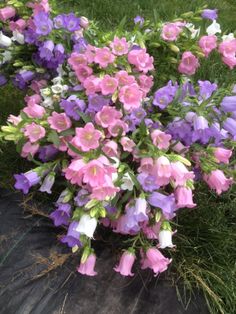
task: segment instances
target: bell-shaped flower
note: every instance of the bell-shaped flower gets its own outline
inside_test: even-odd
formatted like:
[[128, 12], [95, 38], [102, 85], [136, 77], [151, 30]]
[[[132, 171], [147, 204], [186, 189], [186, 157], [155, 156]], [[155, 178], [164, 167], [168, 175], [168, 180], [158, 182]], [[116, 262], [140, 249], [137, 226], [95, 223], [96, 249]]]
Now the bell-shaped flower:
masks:
[[92, 253], [92, 254], [89, 255], [84, 263], [81, 262], [79, 266], [78, 268], [77, 266], [77, 271], [82, 274], [85, 275], [89, 276], [93, 276], [97, 275], [97, 272], [94, 271], [94, 269], [96, 261], [96, 255]]
[[132, 273], [132, 267], [134, 263], [135, 259], [136, 258], [134, 253], [132, 253], [129, 251], [125, 251], [122, 255], [119, 263], [114, 269], [115, 271], [120, 273], [123, 276], [134, 276], [134, 273]]
[[77, 228], [76, 226], [76, 231], [77, 231], [82, 234], [85, 234], [87, 237], [92, 238], [95, 231], [97, 225], [97, 221], [96, 218], [92, 218], [87, 214], [86, 214], [82, 216], [79, 222]]

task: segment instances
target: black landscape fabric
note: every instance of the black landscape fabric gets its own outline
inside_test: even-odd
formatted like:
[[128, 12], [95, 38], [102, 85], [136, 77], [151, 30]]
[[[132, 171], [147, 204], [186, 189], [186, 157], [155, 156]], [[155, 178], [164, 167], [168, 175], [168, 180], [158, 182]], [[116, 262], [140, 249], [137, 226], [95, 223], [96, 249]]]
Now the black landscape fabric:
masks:
[[186, 311], [178, 300], [175, 287], [171, 287], [171, 283], [161, 277], [155, 279], [149, 271], [142, 272], [135, 270], [136, 274], [133, 278], [124, 278], [112, 270], [116, 262], [116, 258], [109, 248], [104, 245], [100, 245], [97, 259], [96, 270], [99, 274], [95, 277], [85, 277], [76, 272], [76, 267], [79, 262], [78, 256], [70, 256], [70, 251], [56, 239], [59, 233], [58, 228], [55, 228], [50, 220], [44, 217], [27, 215], [20, 206], [21, 197], [11, 192], [0, 190], [0, 314], [7, 314], [84, 314], [121, 314], [133, 314], [137, 313], [148, 314], [177, 314], [181, 313], [192, 314], [207, 314], [208, 312], [203, 297], [197, 296], [190, 304]]

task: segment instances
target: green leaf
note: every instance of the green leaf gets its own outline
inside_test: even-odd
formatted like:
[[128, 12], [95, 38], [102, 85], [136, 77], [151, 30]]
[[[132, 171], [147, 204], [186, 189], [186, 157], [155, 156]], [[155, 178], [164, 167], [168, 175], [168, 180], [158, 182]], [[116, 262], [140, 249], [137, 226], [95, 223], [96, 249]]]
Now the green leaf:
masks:
[[78, 110], [77, 111], [78, 113], [84, 122], [85, 123], [91, 122], [91, 120], [89, 116]]
[[60, 143], [60, 139], [58, 133], [54, 130], [50, 131], [50, 132], [47, 138], [48, 141], [53, 143], [56, 147], [59, 147]]
[[73, 129], [68, 129], [59, 133], [60, 136], [65, 136], [74, 135], [75, 133]]
[[90, 255], [91, 249], [89, 246], [86, 246], [84, 249], [81, 259], [81, 263], [85, 263], [89, 255]]
[[67, 143], [69, 147], [73, 152], [82, 156], [86, 156], [86, 153], [83, 152], [78, 149], [70, 143]]
[[25, 138], [21, 138], [17, 143], [16, 148], [17, 153], [19, 153], [20, 154], [22, 150], [23, 145], [26, 143], [26, 139]]

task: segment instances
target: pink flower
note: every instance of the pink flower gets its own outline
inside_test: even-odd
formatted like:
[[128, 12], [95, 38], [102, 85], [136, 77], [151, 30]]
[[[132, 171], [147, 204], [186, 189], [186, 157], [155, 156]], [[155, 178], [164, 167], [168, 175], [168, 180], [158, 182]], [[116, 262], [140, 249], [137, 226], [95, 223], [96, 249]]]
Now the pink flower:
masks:
[[109, 132], [111, 136], [116, 137], [119, 135], [120, 136], [124, 136], [128, 130], [128, 126], [124, 121], [120, 120], [116, 120], [114, 124], [109, 126], [108, 129]]
[[95, 76], [92, 75], [88, 77], [83, 81], [83, 87], [84, 87], [86, 91], [86, 95], [89, 96], [89, 95], [93, 95], [98, 92], [100, 92], [100, 82], [101, 82], [100, 78], [95, 77]]
[[220, 43], [219, 48], [219, 52], [225, 57], [234, 57], [236, 52], [236, 39], [231, 39], [233, 40], [229, 40], [223, 41], [224, 42]]
[[116, 78], [114, 78], [109, 75], [105, 75], [102, 80], [100, 84], [101, 91], [103, 95], [106, 95], [113, 94], [116, 90], [118, 86], [118, 82]]
[[135, 78], [133, 75], [129, 75], [126, 71], [122, 70], [118, 72], [117, 72], [115, 76], [116, 79], [118, 80], [119, 86], [132, 85], [130, 84], [136, 83]]
[[150, 71], [154, 69], [153, 63], [154, 59], [146, 52], [146, 49], [133, 49], [135, 50], [131, 50], [128, 55], [128, 59], [129, 63], [135, 65], [137, 69], [141, 72], [148, 73], [146, 72]]
[[171, 162], [171, 177], [174, 181], [176, 186], [179, 185], [183, 185], [185, 184], [187, 180], [193, 180], [194, 178], [194, 173], [189, 171], [188, 170], [185, 166], [184, 164], [179, 161], [175, 162]]
[[227, 179], [225, 176], [223, 171], [219, 170], [214, 170], [208, 175], [204, 174], [203, 178], [209, 186], [210, 188], [215, 189], [217, 194], [220, 195], [223, 191], [227, 191], [232, 183], [233, 182], [233, 178]]
[[191, 189], [183, 186], [179, 186], [181, 187], [177, 187], [177, 188], [175, 191], [175, 195], [177, 203], [177, 207], [180, 208], [185, 208], [183, 207], [192, 208], [196, 206], [196, 205], [193, 201], [192, 197], [193, 197]]
[[37, 152], [39, 148], [39, 144], [33, 144], [29, 142], [27, 142], [23, 145], [21, 153], [21, 156], [24, 158], [28, 157], [30, 155], [33, 157]]
[[136, 85], [135, 83], [128, 86], [123, 86], [120, 90], [119, 95], [119, 99], [124, 105], [125, 110], [126, 110], [129, 112], [136, 108], [139, 108], [141, 105], [142, 97], [142, 93], [139, 88], [137, 84]]
[[148, 76], [143, 74], [139, 76], [140, 87], [145, 93], [145, 94], [149, 92], [151, 89], [154, 83], [153, 82], [153, 78], [152, 76]]
[[166, 258], [162, 255], [160, 251], [154, 247], [147, 249], [146, 256], [142, 258], [141, 264], [142, 262], [141, 268], [144, 269], [149, 268], [153, 270], [156, 276], [160, 273], [165, 271], [166, 269], [167, 271], [168, 266], [171, 262], [171, 259]]
[[128, 251], [125, 251], [122, 255], [120, 260], [119, 265], [117, 265], [114, 269], [115, 271], [120, 273], [121, 275], [126, 276], [134, 276], [134, 274], [132, 272], [132, 268], [136, 257], [134, 256], [136, 255]]
[[84, 263], [81, 262], [79, 266], [78, 268], [77, 266], [77, 271], [82, 274], [85, 275], [89, 276], [93, 276], [97, 275], [97, 272], [94, 271], [94, 269], [96, 261], [96, 255], [94, 254], [90, 254]]
[[71, 66], [73, 70], [76, 70], [77, 69], [79, 65], [84, 64], [82, 65], [87, 65], [87, 59], [85, 55], [86, 54], [82, 54], [75, 52], [73, 52], [68, 60], [68, 62]]
[[16, 126], [17, 125], [22, 121], [22, 118], [19, 116], [15, 116], [11, 114], [8, 118], [7, 121], [11, 123]]
[[82, 184], [83, 177], [84, 173], [84, 168], [86, 165], [83, 159], [74, 159], [67, 168], [63, 169], [63, 171], [65, 174], [66, 179], [72, 183], [73, 184], [77, 184], [81, 186]]
[[72, 138], [72, 136], [60, 136], [59, 139], [60, 139], [60, 143], [58, 149], [59, 150], [64, 152], [68, 150], [68, 143], [71, 142]]
[[141, 164], [139, 168], [138, 169], [139, 172], [150, 173], [152, 173], [154, 164], [153, 159], [150, 157], [146, 157], [141, 159]]
[[80, 82], [84, 83], [86, 79], [92, 77], [90, 76], [93, 72], [92, 68], [91, 68], [88, 66], [84, 64], [80, 64], [76, 67], [75, 72], [76, 76]]
[[120, 142], [122, 146], [124, 151], [132, 152], [133, 150], [133, 148], [137, 145], [134, 142], [134, 141], [127, 137], [122, 137], [120, 141]]
[[53, 112], [52, 114], [47, 120], [50, 125], [50, 127], [58, 132], [61, 132], [70, 128], [72, 124], [70, 119], [65, 113], [61, 113]]
[[102, 110], [97, 113], [95, 117], [95, 119], [96, 123], [104, 128], [106, 128], [115, 124], [117, 120], [121, 118], [122, 116], [121, 112], [120, 112], [114, 108], [116, 107], [107, 106], [103, 106]]
[[92, 190], [92, 194], [90, 195], [91, 199], [95, 199], [101, 201], [107, 200], [106, 199], [114, 196], [120, 189], [116, 187], [113, 185], [107, 184], [109, 185], [105, 185], [98, 187], [97, 187]]
[[104, 184], [105, 182], [106, 169], [105, 168], [103, 164], [103, 163], [98, 160], [93, 160], [89, 162], [88, 163], [84, 169], [84, 174], [83, 181], [84, 183], [88, 183], [91, 187], [98, 187]]
[[107, 156], [112, 157], [117, 157], [118, 155], [118, 146], [116, 142], [111, 140], [112, 141], [108, 141], [103, 145], [102, 150]]
[[199, 66], [199, 63], [197, 57], [196, 57], [189, 51], [187, 51], [183, 53], [182, 57], [181, 62], [179, 65], [178, 70], [179, 72], [187, 75], [191, 75], [195, 74], [196, 71]]
[[160, 149], [167, 149], [169, 148], [171, 137], [172, 139], [171, 135], [165, 133], [159, 130], [155, 130], [151, 133], [151, 137], [154, 145], [155, 145]]
[[0, 10], [0, 21], [1, 21], [5, 22], [6, 20], [11, 18], [15, 16], [16, 12], [15, 8], [10, 6], [6, 6], [8, 7], [5, 7], [1, 9]]
[[94, 61], [100, 65], [100, 67], [105, 68], [110, 64], [114, 62], [115, 58], [115, 56], [113, 55], [108, 47], [103, 47], [105, 48], [97, 48], [95, 54]]
[[167, 41], [173, 41], [177, 40], [178, 37], [182, 30], [182, 26], [181, 28], [177, 23], [166, 23], [163, 27], [161, 35], [162, 38]]
[[30, 142], [32, 143], [36, 142], [42, 138], [44, 138], [46, 133], [45, 129], [41, 126], [33, 122], [30, 124], [26, 125], [24, 129], [25, 129], [24, 134], [25, 136], [29, 138]]
[[41, 89], [47, 86], [47, 81], [45, 80], [38, 80], [40, 81], [33, 80], [30, 86], [31, 89], [35, 92], [39, 94], [40, 93], [40, 89]]
[[88, 44], [86, 48], [85, 55], [87, 59], [88, 63], [93, 63], [94, 61], [95, 56], [95, 52], [96, 48], [93, 46], [89, 44]]
[[157, 176], [160, 177], [170, 178], [171, 174], [171, 166], [170, 162], [168, 158], [164, 156], [162, 156], [158, 158], [155, 163], [155, 168]]
[[110, 45], [111, 49], [112, 47], [112, 52], [116, 55], [120, 56], [128, 53], [128, 50], [129, 46], [126, 40], [126, 38], [124, 38], [124, 37], [120, 39], [121, 38], [115, 37], [113, 41]]
[[29, 105], [22, 110], [30, 117], [33, 118], [42, 118], [45, 114], [45, 110], [42, 106], [35, 104], [33, 105]]
[[236, 66], [236, 57], [232, 56], [228, 56], [230, 57], [222, 57], [222, 61], [227, 65], [228, 65], [231, 70]]
[[18, 19], [17, 21], [10, 21], [9, 26], [9, 27], [12, 32], [16, 30], [22, 33], [23, 31], [26, 27], [26, 21], [22, 19]]
[[232, 155], [232, 151], [231, 150], [219, 147], [218, 147], [214, 149], [214, 155], [217, 160], [217, 162], [221, 162], [227, 164], [229, 163], [229, 160]]
[[217, 37], [214, 35], [211, 35], [207, 36], [202, 36], [199, 41], [199, 46], [202, 50], [204, 53], [207, 58], [208, 56], [212, 50], [214, 50], [217, 46]]
[[76, 128], [76, 135], [74, 139], [74, 141], [78, 147], [80, 147], [82, 151], [86, 152], [92, 150], [90, 149], [95, 149], [99, 147], [99, 139], [100, 139], [102, 135], [100, 131], [96, 130], [91, 122], [89, 122], [82, 128]]

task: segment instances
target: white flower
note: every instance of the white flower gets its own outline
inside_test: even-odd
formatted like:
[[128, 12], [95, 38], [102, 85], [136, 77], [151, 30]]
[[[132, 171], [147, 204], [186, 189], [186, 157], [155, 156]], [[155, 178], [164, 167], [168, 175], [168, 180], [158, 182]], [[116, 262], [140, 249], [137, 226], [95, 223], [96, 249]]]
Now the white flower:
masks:
[[191, 33], [191, 38], [193, 39], [198, 36], [199, 36], [200, 32], [200, 28], [196, 29], [194, 25], [195, 24], [189, 23], [188, 22], [185, 26]]
[[114, 157], [110, 157], [114, 162], [113, 161], [112, 165], [114, 168], [118, 168], [120, 164], [120, 162], [118, 158]]
[[216, 21], [215, 19], [209, 27], [208, 25], [208, 28], [206, 30], [207, 34], [210, 35], [215, 35], [217, 33], [221, 33], [221, 31], [220, 24], [216, 22]]
[[172, 239], [172, 231], [168, 230], [161, 230], [159, 234], [159, 248], [165, 249], [164, 248], [168, 247], [172, 248], [176, 246], [174, 244], [173, 246]]
[[66, 73], [63, 69], [62, 65], [59, 65], [57, 69], [57, 72], [60, 77], [63, 77], [64, 73], [65, 75]]
[[130, 173], [126, 173], [126, 175], [125, 173], [122, 180], [123, 184], [121, 185], [121, 189], [123, 190], [127, 190], [132, 191], [133, 189], [134, 184], [129, 174]]
[[58, 83], [58, 84], [52, 86], [51, 89], [54, 94], [61, 94], [63, 91], [63, 85], [62, 85]]
[[86, 235], [87, 237], [92, 238], [95, 231], [97, 225], [97, 221], [96, 218], [92, 218], [87, 214], [86, 214], [82, 216], [76, 229], [76, 231]]
[[139, 221], [146, 221], [148, 220], [147, 211], [147, 202], [145, 198], [141, 197], [140, 197], [136, 199], [135, 206], [134, 215], [138, 216], [139, 217]]
[[54, 78], [53, 77], [52, 81], [54, 85], [59, 84], [61, 84], [63, 80], [64, 79], [60, 76], [58, 76]]
[[18, 43], [23, 45], [25, 43], [24, 36], [24, 35], [17, 30], [15, 30], [14, 32], [13, 30], [13, 35], [12, 39], [13, 41], [17, 41]]
[[47, 108], [52, 108], [53, 106], [53, 99], [50, 97], [46, 97], [42, 103], [43, 106]]
[[1, 62], [0, 60], [0, 65], [5, 63], [11, 60], [12, 59], [12, 55], [11, 51], [6, 50], [1, 54], [3, 58]]
[[45, 88], [40, 90], [41, 96], [45, 99], [49, 96], [51, 95], [51, 89], [49, 88]]
[[223, 41], [231, 40], [235, 38], [233, 33], [229, 33], [228, 35], [223, 35], [222, 38]]
[[5, 47], [10, 47], [12, 45], [12, 41], [11, 38], [8, 37], [4, 35], [2, 31], [0, 31], [0, 45], [4, 46]]

